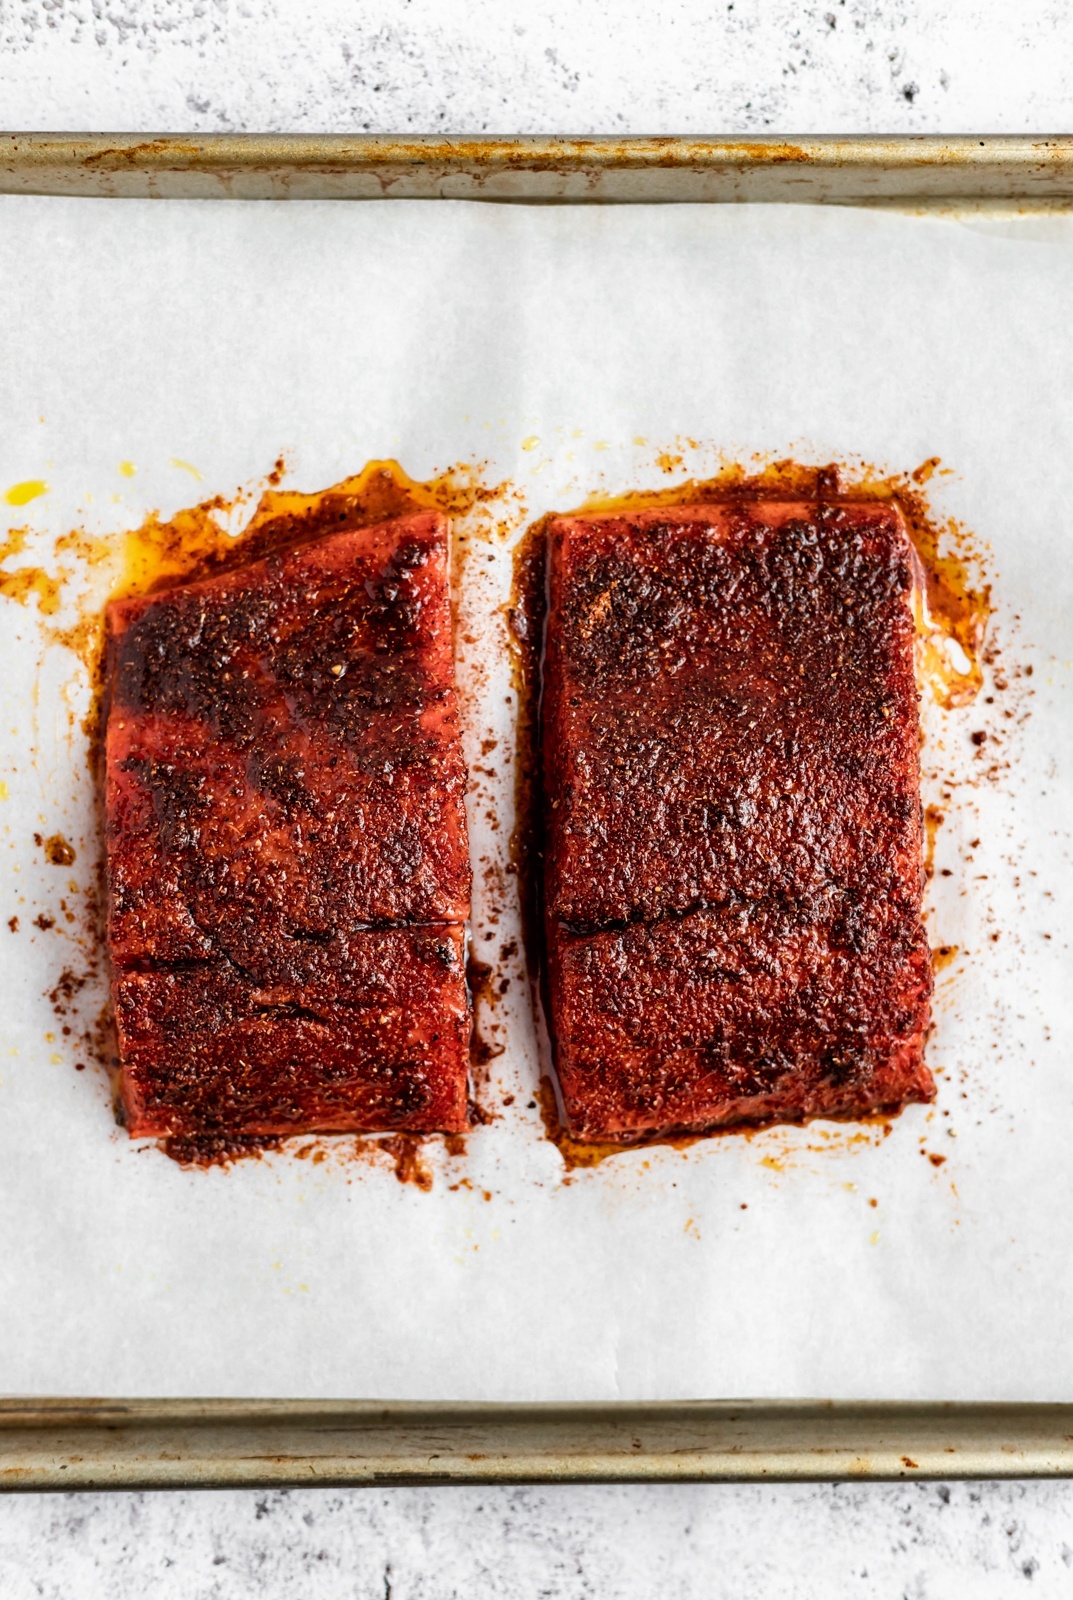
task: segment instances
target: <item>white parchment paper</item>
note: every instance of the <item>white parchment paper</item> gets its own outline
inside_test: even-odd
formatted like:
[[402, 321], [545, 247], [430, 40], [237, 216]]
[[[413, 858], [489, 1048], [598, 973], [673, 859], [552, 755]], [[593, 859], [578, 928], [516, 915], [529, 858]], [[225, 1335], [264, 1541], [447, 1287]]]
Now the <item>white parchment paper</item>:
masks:
[[[0, 199], [0, 529], [27, 528], [25, 549], [6, 560], [68, 570], [64, 606], [109, 581], [55, 542], [76, 526], [118, 543], [146, 515], [257, 482], [283, 450], [294, 486], [317, 490], [386, 455], [420, 478], [461, 460], [509, 486], [493, 511], [503, 525], [467, 562], [462, 589], [462, 664], [478, 875], [474, 945], [508, 979], [488, 1096], [500, 1115], [471, 1136], [464, 1157], [431, 1151], [432, 1192], [397, 1182], [391, 1166], [323, 1140], [324, 1160], [282, 1152], [226, 1170], [186, 1171], [114, 1127], [107, 1084], [45, 998], [65, 966], [84, 962], [77, 909], [95, 864], [92, 794], [78, 719], [89, 701], [84, 669], [46, 630], [72, 618], [0, 598], [0, 1391], [24, 1393], [560, 1399], [734, 1396], [1069, 1398], [1073, 1390], [1073, 972], [1071, 968], [1073, 517], [1073, 220], [985, 222], [783, 207], [512, 208], [448, 203], [262, 204]], [[943, 807], [929, 911], [933, 943], [959, 948], [938, 979], [931, 1058], [941, 1085], [935, 1108], [910, 1108], [890, 1130], [824, 1125], [634, 1153], [570, 1174], [533, 1106], [539, 1067], [504, 848], [511, 822], [513, 697], [500, 609], [509, 592], [510, 544], [529, 519], [594, 491], [666, 484], [756, 452], [822, 461], [854, 454], [896, 470], [941, 456], [931, 500], [988, 542], [999, 658], [983, 697], [956, 713], [925, 703], [928, 798]], [[49, 865], [32, 835], [62, 832], [79, 852], [73, 867]], [[1, 497], [27, 479], [49, 490], [22, 506]]]

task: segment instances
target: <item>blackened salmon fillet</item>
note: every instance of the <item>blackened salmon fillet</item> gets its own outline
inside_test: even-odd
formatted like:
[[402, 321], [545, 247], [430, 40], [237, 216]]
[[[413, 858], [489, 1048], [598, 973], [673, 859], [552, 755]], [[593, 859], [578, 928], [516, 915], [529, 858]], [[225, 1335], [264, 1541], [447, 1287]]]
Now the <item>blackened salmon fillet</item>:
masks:
[[105, 778], [108, 926], [124, 1103], [132, 1136], [263, 1135], [333, 1129], [459, 1130], [465, 1126], [469, 1023], [462, 947], [470, 890], [463, 759], [454, 686], [446, 519], [431, 511], [372, 526], [346, 529], [210, 577], [109, 606]]
[[541, 722], [547, 981], [556, 1064], [570, 1129], [579, 1138], [616, 1140], [734, 1123], [861, 1115], [933, 1097], [934, 1084], [922, 1056], [931, 995], [930, 954], [920, 914], [923, 888], [918, 705], [913, 662], [915, 560], [902, 516], [893, 503], [742, 501], [551, 520], [548, 534], [549, 586]]

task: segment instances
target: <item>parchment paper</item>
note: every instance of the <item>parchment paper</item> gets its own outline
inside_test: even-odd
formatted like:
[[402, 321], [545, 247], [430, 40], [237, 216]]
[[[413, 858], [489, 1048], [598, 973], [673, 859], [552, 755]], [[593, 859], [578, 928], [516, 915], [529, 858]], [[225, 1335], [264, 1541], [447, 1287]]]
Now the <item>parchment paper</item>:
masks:
[[[802, 207], [509, 208], [454, 203], [270, 204], [8, 199], [0, 200], [0, 488], [41, 479], [50, 491], [0, 512], [28, 541], [6, 561], [68, 570], [59, 613], [0, 599], [0, 987], [0, 1390], [17, 1393], [564, 1399], [774, 1396], [1068, 1399], [1073, 1391], [1073, 1085], [1071, 632], [1073, 600], [1069, 458], [1073, 443], [1073, 221], [987, 223]], [[637, 1152], [572, 1174], [544, 1136], [533, 1098], [539, 1069], [504, 846], [511, 825], [511, 684], [502, 635], [511, 543], [528, 519], [603, 489], [662, 485], [756, 452], [822, 461], [854, 454], [897, 470], [940, 456], [932, 503], [988, 541], [999, 656], [983, 698], [955, 713], [925, 701], [928, 798], [943, 807], [929, 911], [933, 943], [959, 949], [938, 980], [931, 1058], [940, 1096], [882, 1128], [823, 1125]], [[89, 703], [84, 668], [46, 633], [115, 576], [55, 543], [76, 526], [118, 543], [146, 515], [257, 482], [283, 450], [294, 486], [316, 490], [385, 455], [419, 478], [463, 460], [506, 487], [477, 530], [462, 582], [462, 663], [478, 874], [474, 945], [509, 980], [486, 1098], [500, 1113], [455, 1157], [433, 1150], [431, 1192], [398, 1182], [390, 1164], [321, 1140], [322, 1160], [285, 1151], [226, 1170], [185, 1170], [115, 1128], [107, 1083], [46, 997], [67, 964], [78, 970], [82, 896], [94, 870], [94, 824], [80, 717]], [[73, 867], [49, 865], [32, 835], [62, 833], [78, 851]], [[76, 1021], [103, 996], [90, 984], [73, 998]]]

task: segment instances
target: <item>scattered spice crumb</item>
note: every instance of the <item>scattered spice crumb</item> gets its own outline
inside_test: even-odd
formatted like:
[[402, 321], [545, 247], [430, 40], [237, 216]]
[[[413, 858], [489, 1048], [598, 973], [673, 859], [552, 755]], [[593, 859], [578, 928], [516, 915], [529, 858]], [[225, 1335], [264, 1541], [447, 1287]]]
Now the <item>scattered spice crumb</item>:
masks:
[[240, 1159], [258, 1159], [265, 1153], [279, 1148], [282, 1141], [277, 1136], [235, 1136], [224, 1133], [203, 1133], [193, 1136], [173, 1136], [158, 1142], [165, 1154], [181, 1166], [206, 1168], [216, 1166], [227, 1168]]
[[397, 1135], [381, 1141], [380, 1146], [393, 1157], [396, 1178], [402, 1184], [412, 1184], [426, 1193], [433, 1188], [433, 1176], [421, 1159], [421, 1145], [419, 1139], [406, 1135]]
[[[50, 864], [58, 866], [71, 866], [76, 859], [76, 852], [62, 834], [57, 833], [43, 842], [43, 846], [46, 857]], [[41, 843], [40, 836], [35, 834], [35, 842]]]

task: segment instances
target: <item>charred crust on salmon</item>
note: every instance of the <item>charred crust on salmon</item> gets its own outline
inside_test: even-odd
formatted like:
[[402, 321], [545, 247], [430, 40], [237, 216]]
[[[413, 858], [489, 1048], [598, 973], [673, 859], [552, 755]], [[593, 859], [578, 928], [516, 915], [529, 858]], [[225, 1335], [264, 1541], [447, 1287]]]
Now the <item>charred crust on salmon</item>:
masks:
[[446, 519], [431, 510], [373, 526], [345, 528], [204, 578], [110, 606], [105, 776], [109, 940], [125, 1109], [130, 1132], [169, 1138], [273, 1135], [322, 1130], [458, 1131], [468, 1125], [466, 1106], [469, 1018], [462, 951], [471, 884], [464, 800], [466, 778], [454, 691]]
[[913, 554], [901, 513], [893, 503], [746, 500], [549, 520], [548, 597], [540, 734], [544, 856], [544, 928], [551, 1032], [570, 1130], [578, 1138], [622, 1140], [730, 1124], [866, 1114], [933, 1097], [935, 1087], [922, 1057], [932, 979], [921, 912], [923, 886], [918, 707], [914, 671]]

